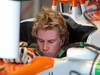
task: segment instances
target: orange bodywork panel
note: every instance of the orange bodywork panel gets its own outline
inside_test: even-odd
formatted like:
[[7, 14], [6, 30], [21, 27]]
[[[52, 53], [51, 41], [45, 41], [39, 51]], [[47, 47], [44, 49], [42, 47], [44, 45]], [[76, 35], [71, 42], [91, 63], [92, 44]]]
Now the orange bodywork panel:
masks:
[[0, 65], [5, 66], [3, 67], [5, 68], [0, 70], [0, 75], [35, 75], [39, 72], [41, 72], [48, 69], [53, 67], [54, 61], [52, 58], [46, 57], [38, 56], [32, 59], [34, 60], [30, 63], [26, 64], [15, 64], [11, 63], [7, 64], [1, 61], [0, 60]]
[[52, 5], [55, 6], [57, 5], [57, 0], [52, 0]]
[[60, 2], [64, 3], [68, 3], [73, 1], [71, 0], [60, 0]]

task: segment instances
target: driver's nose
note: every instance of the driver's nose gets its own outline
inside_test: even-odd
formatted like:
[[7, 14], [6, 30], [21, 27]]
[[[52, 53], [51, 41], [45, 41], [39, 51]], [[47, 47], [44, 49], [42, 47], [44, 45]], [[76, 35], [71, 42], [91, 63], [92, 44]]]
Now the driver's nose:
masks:
[[43, 45], [43, 50], [46, 51], [48, 50], [47, 43], [45, 41]]

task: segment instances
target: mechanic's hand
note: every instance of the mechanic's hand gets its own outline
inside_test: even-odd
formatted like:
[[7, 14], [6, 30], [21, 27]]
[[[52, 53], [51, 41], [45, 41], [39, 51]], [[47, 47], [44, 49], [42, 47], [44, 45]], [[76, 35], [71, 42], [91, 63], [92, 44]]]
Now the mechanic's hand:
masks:
[[15, 59], [4, 59], [2, 60], [6, 63], [25, 63], [23, 64], [32, 62], [33, 57], [35, 57], [36, 56], [34, 52], [34, 49], [32, 48], [28, 48], [24, 46], [27, 46], [27, 43], [25, 42], [21, 42], [20, 44], [19, 53], [19, 57]]

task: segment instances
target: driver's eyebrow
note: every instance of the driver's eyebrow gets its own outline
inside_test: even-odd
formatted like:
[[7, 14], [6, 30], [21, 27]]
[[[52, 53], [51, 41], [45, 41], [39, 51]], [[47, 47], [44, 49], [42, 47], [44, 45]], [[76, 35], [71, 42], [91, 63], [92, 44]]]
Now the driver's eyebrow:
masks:
[[57, 40], [55, 39], [52, 39], [48, 40], [48, 42], [52, 42]]
[[[53, 38], [46, 41], [51, 42], [52, 40], [52, 42], [57, 40], [55, 39], [57, 38]], [[44, 40], [42, 38], [38, 37], [36, 38], [39, 40]]]
[[50, 41], [55, 41], [57, 39], [49, 39], [51, 40], [47, 40]]
[[39, 40], [44, 40], [38, 37], [36, 38]]

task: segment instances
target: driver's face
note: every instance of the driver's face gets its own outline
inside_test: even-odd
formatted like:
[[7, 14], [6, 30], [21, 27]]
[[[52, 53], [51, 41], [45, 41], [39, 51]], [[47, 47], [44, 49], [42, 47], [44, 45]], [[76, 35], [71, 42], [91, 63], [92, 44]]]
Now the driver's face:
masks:
[[59, 34], [58, 30], [55, 28], [49, 30], [43, 29], [39, 29], [37, 33], [37, 43], [40, 51], [41, 50], [42, 51], [44, 56], [55, 57], [56, 53], [61, 49], [62, 41]]

